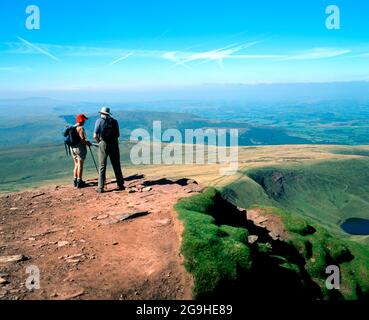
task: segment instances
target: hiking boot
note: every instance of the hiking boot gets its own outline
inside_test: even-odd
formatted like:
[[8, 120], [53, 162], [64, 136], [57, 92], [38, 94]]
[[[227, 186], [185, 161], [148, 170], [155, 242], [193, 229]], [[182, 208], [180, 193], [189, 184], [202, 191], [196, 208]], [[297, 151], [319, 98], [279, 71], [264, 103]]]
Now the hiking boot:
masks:
[[100, 194], [105, 192], [104, 191], [104, 190], [100, 188], [96, 189], [96, 192]]
[[83, 188], [87, 187], [87, 184], [82, 180], [78, 180], [77, 183], [77, 188]]
[[74, 179], [74, 187], [77, 187], [77, 179]]

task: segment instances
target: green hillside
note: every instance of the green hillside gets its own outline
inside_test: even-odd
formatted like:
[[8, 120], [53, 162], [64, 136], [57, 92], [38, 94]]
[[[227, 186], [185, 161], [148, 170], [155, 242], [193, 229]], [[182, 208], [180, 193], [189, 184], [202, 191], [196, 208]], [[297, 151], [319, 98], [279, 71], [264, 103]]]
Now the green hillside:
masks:
[[[128, 141], [132, 131], [136, 129], [145, 129], [152, 135], [153, 125], [153, 121], [160, 121], [163, 131], [167, 129], [178, 129], [184, 137], [185, 130], [196, 129], [203, 129], [212, 128], [216, 130], [223, 128], [229, 129], [234, 128], [239, 128], [239, 145], [267, 145], [290, 144], [311, 144], [310, 138], [299, 138], [290, 133], [288, 130], [272, 126], [253, 126], [244, 121], [233, 121], [204, 118], [188, 113], [164, 112], [132, 110], [114, 112], [114, 117], [118, 120], [121, 132], [121, 138]], [[12, 147], [20, 145], [29, 145], [41, 143], [56, 143], [62, 140], [61, 134], [66, 125], [75, 123], [75, 112], [63, 115], [26, 115], [22, 117], [9, 120], [0, 121], [0, 147]], [[84, 126], [89, 137], [92, 137], [95, 123], [99, 115], [96, 113], [86, 113], [89, 119]]]
[[[49, 182], [59, 183], [72, 178], [73, 161], [72, 158], [67, 156], [63, 143], [58, 144], [24, 146], [20, 146], [16, 148], [0, 149], [0, 192], [14, 192], [29, 188], [37, 187]], [[86, 176], [96, 178], [96, 171], [90, 153], [88, 153], [85, 166]], [[121, 153], [122, 163], [124, 164], [129, 160], [130, 145], [128, 143], [121, 145]], [[96, 161], [97, 159], [97, 151], [92, 147]]]
[[363, 218], [369, 218], [369, 158], [357, 158], [355, 159], [322, 161], [317, 163], [259, 168], [245, 171], [245, 178], [230, 185], [224, 190], [225, 196], [233, 202], [243, 207], [249, 207], [253, 205], [271, 205], [279, 207], [299, 215], [312, 218], [332, 231], [341, 233], [339, 226], [345, 219], [354, 217]]
[[[369, 264], [369, 249], [367, 245], [337, 238], [317, 223], [307, 218], [303, 218], [291, 212], [269, 207], [260, 207], [259, 209], [281, 218], [290, 236], [289, 240], [273, 240], [263, 228], [257, 227], [247, 219], [246, 215], [221, 197], [221, 194], [211, 187], [201, 194], [182, 199], [175, 207], [184, 223], [182, 250], [185, 260], [185, 267], [194, 277], [193, 295], [199, 299], [204, 299], [222, 297], [239, 298], [241, 294], [244, 299], [294, 299], [306, 299], [310, 300], [323, 299], [334, 300], [349, 299], [366, 299], [369, 295], [369, 279], [367, 275]], [[341, 290], [328, 290], [325, 283], [327, 276], [325, 272], [327, 267], [333, 264], [339, 266], [341, 271]], [[258, 235], [258, 240], [252, 244], [248, 242], [249, 234]]]

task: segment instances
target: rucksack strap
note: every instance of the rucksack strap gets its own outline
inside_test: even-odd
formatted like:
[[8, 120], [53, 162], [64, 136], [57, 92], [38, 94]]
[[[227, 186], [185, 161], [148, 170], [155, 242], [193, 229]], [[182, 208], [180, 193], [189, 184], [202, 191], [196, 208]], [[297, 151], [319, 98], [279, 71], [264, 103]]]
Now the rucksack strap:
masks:
[[67, 158], [69, 156], [71, 156], [71, 150], [69, 146], [68, 147], [67, 143], [64, 143], [66, 154]]

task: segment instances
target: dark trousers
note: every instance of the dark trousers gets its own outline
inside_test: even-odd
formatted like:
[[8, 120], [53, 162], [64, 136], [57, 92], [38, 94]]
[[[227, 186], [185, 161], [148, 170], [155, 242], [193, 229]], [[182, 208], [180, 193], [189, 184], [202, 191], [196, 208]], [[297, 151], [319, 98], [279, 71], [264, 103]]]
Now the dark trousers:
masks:
[[99, 175], [98, 188], [103, 189], [105, 184], [106, 176], [107, 160], [109, 156], [114, 172], [117, 182], [118, 187], [124, 186], [124, 181], [120, 162], [120, 158], [119, 143], [110, 143], [108, 144], [102, 140], [99, 144], [99, 150], [98, 154], [99, 158]]

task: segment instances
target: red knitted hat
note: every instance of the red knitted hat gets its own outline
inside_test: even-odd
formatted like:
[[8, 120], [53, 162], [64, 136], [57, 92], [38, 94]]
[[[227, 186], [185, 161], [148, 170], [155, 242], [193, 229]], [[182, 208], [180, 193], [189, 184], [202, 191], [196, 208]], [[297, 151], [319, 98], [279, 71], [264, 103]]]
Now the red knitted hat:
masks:
[[89, 119], [83, 114], [79, 114], [81, 115], [78, 115], [76, 119], [77, 123], [81, 123]]

